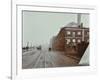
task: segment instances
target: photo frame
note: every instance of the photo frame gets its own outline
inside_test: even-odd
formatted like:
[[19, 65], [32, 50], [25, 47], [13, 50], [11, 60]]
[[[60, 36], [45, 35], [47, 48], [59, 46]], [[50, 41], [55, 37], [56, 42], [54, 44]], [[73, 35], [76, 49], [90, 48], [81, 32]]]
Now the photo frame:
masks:
[[[95, 31], [96, 25], [96, 11], [95, 7], [87, 6], [70, 5], [62, 4], [47, 4], [37, 3], [39, 4], [35, 3], [29, 3], [31, 2], [27, 3], [22, 1], [22, 2], [13, 1], [12, 4], [12, 55], [11, 53], [12, 57], [12, 61], [11, 59], [12, 65], [11, 72], [12, 80], [17, 79], [26, 79], [30, 78], [33, 79], [37, 78], [41, 77], [39, 78], [54, 77], [61, 76], [61, 77], [69, 75], [67, 76], [74, 76], [85, 75], [95, 73], [97, 69], [96, 62], [96, 47], [95, 43], [96, 35], [96, 29]], [[82, 13], [89, 14], [90, 18], [89, 16], [90, 35], [90, 42], [89, 46], [90, 46], [89, 62], [89, 66], [79, 66], [65, 67], [49, 68], [47, 68], [43, 69], [45, 68], [31, 69], [22, 69], [22, 46], [23, 26], [22, 28], [23, 24], [23, 20], [21, 19], [23, 19], [22, 12], [25, 11], [34, 11], [45, 12], [49, 12], [66, 13]]]

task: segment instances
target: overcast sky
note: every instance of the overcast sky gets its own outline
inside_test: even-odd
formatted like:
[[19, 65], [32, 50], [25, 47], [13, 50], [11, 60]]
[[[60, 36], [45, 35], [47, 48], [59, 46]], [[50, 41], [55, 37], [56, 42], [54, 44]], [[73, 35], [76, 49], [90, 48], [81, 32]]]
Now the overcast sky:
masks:
[[[23, 15], [22, 13], [23, 17], [23, 46], [26, 46], [27, 42], [30, 42], [28, 43], [34, 45], [49, 44], [50, 40], [53, 36], [57, 35], [60, 29], [61, 28], [68, 24], [68, 23], [73, 22], [77, 22], [77, 14], [67, 13], [57, 13], [45, 12], [41, 12], [27, 11], [23, 11]], [[89, 27], [89, 15], [87, 14], [83, 14], [81, 18], [83, 19], [81, 19], [83, 23], [83, 24], [85, 27]]]

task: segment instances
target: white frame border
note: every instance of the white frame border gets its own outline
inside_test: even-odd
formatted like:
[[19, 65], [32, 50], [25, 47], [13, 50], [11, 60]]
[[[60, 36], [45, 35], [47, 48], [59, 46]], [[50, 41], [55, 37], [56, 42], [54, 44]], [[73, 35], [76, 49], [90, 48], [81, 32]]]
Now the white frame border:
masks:
[[[26, 4], [21, 4], [23, 3], [17, 4], [19, 3], [15, 2], [13, 3], [12, 4], [12, 8], [13, 6], [12, 11], [12, 68], [11, 72], [12, 78], [14, 80], [16, 78], [23, 78], [21, 77], [28, 78], [36, 78], [41, 77], [41, 78], [45, 77], [62, 76], [66, 76], [66, 75], [70, 76], [79, 75], [81, 72], [81, 75], [85, 75], [95, 73], [97, 70], [96, 61], [96, 57], [97, 59], [95, 52], [96, 54], [96, 47], [95, 43], [96, 39], [96, 15], [95, 17], [96, 13], [96, 9], [93, 7], [87, 6], [89, 7], [77, 6], [71, 5], [55, 4], [57, 5], [53, 4], [29, 4], [28, 2], [27, 6]], [[73, 67], [61, 68], [56, 68], [40, 69], [32, 69], [34, 70], [28, 69], [28, 73], [26, 70], [22, 70], [21, 68], [21, 64], [17, 64], [20, 63], [21, 63], [21, 56], [19, 54], [21, 51], [22, 50], [18, 48], [21, 46], [20, 39], [18, 39], [22, 36], [20, 35], [21, 33], [21, 28], [20, 30], [21, 24], [20, 26], [21, 22], [21, 15], [17, 15], [21, 13], [21, 10], [23, 10], [23, 5], [25, 10], [25, 7], [29, 10], [26, 6], [30, 7], [36, 7], [35, 11], [36, 10], [40, 11], [42, 10], [43, 12], [43, 8], [45, 8], [44, 10], [48, 9], [48, 7], [52, 11], [56, 9], [58, 9], [55, 11], [60, 12], [65, 12], [65, 10], [69, 10], [69, 12], [73, 12], [90, 13], [90, 15], [93, 17], [90, 17], [91, 22], [90, 23], [91, 26], [90, 31], [90, 40], [92, 40], [90, 46], [90, 53], [92, 53], [92, 56], [90, 56], [90, 66]], [[18, 59], [15, 57], [20, 56]], [[29, 9], [32, 10], [31, 8]], [[60, 11], [58, 10], [61, 9]]]

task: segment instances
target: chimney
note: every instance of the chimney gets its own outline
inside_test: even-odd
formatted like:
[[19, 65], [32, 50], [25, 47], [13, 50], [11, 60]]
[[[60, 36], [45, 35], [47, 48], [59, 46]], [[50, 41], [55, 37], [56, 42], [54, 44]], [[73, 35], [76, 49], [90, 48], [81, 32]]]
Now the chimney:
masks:
[[80, 27], [83, 28], [83, 23], [82, 24], [81, 22]]
[[77, 27], [81, 27], [81, 13], [78, 13], [77, 16], [77, 23], [79, 26]]

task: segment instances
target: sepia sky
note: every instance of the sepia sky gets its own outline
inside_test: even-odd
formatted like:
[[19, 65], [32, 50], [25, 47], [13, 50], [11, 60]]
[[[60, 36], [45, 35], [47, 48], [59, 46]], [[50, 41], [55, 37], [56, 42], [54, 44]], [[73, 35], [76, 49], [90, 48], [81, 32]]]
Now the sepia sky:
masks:
[[[27, 46], [26, 45], [28, 41], [30, 46], [32, 43], [33, 47], [34, 45], [37, 46], [35, 45], [49, 44], [50, 40], [53, 36], [56, 36], [59, 32], [60, 28], [64, 27], [65, 26], [69, 23], [72, 22], [76, 22], [77, 24], [77, 14], [67, 13], [62, 13], [46, 12], [39, 12], [27, 11], [23, 11], [23, 15], [22, 13], [23, 19], [23, 46]], [[89, 15], [87, 14], [82, 14], [81, 18], [81, 22], [83, 22], [84, 27], [89, 27]]]

